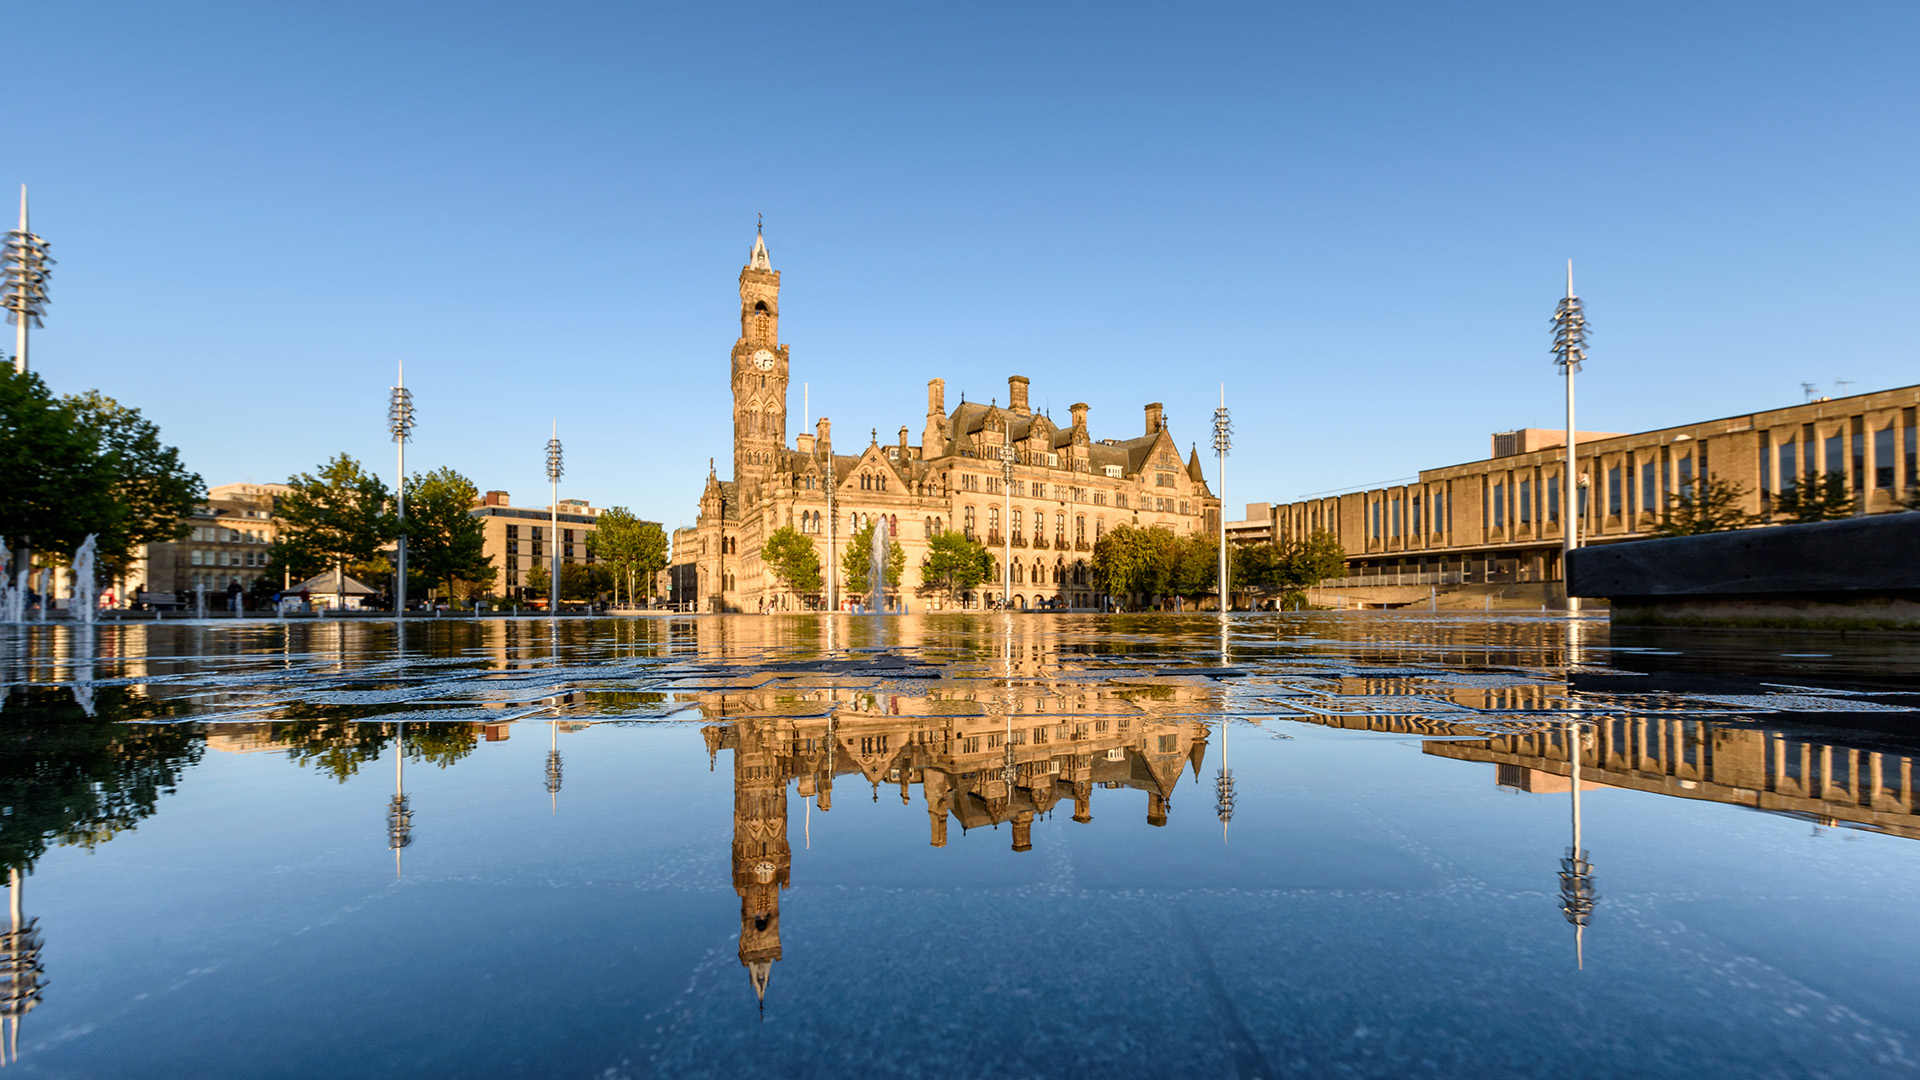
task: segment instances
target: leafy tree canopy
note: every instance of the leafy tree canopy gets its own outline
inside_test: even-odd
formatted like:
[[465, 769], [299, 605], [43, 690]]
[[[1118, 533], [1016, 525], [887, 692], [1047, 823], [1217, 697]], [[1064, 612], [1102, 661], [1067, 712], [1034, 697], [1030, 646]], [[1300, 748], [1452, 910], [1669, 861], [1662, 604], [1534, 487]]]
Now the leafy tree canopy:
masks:
[[811, 595], [819, 593], [824, 582], [819, 557], [812, 540], [788, 524], [773, 532], [763, 544], [762, 560], [788, 591], [802, 595]]
[[276, 564], [287, 567], [296, 580], [336, 567], [372, 575], [392, 571], [379, 549], [397, 535], [396, 522], [390, 510], [391, 492], [377, 476], [368, 472], [354, 459], [343, 452], [322, 466], [317, 474], [300, 473], [287, 480], [292, 490], [282, 498], [277, 512], [282, 524], [273, 552]]
[[929, 542], [929, 552], [922, 566], [922, 592], [942, 596], [948, 600], [977, 588], [989, 576], [991, 557], [980, 542], [969, 538], [959, 530], [948, 530], [936, 534]]
[[414, 474], [407, 483], [406, 516], [401, 524], [407, 535], [409, 571], [453, 594], [456, 581], [467, 582], [486, 592], [497, 574], [490, 556], [484, 553], [484, 520], [471, 515], [480, 495], [474, 483], [451, 468], [444, 467], [430, 472]]
[[587, 539], [588, 551], [611, 568], [617, 581], [625, 581], [630, 602], [636, 594], [638, 584], [643, 583], [648, 594], [652, 596], [657, 575], [668, 565], [668, 542], [664, 530], [657, 523], [642, 521], [624, 507], [614, 507], [599, 515], [595, 530]]

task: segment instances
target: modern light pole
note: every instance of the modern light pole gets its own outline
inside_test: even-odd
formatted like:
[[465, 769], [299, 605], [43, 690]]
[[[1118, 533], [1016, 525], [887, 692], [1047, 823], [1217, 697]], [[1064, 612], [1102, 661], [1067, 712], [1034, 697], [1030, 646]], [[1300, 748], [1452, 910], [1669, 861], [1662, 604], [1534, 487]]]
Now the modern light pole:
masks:
[[[29, 328], [41, 328], [45, 306], [48, 302], [47, 283], [54, 260], [48, 255], [49, 244], [29, 230], [27, 191], [24, 183], [21, 188], [19, 228], [7, 232], [0, 259], [0, 305], [8, 309], [7, 321], [16, 326], [15, 372], [22, 375], [29, 370]], [[20, 542], [14, 551], [12, 564], [22, 575], [30, 572], [33, 551], [28, 542]], [[26, 583], [23, 578], [20, 584], [24, 593]]]
[[396, 499], [398, 523], [398, 535], [396, 541], [396, 575], [395, 610], [397, 618], [404, 618], [407, 604], [407, 529], [405, 509], [405, 447], [415, 423], [415, 412], [411, 394], [404, 386], [404, 361], [399, 366], [396, 385], [391, 390], [388, 422], [390, 431], [398, 448]]
[[1222, 382], [1220, 393], [1220, 405], [1215, 412], [1213, 442], [1218, 455], [1219, 494], [1219, 560], [1218, 577], [1220, 597], [1220, 613], [1224, 620], [1230, 606], [1229, 573], [1225, 512], [1225, 459], [1231, 446], [1231, 424], [1229, 411], [1225, 405], [1224, 386]]
[[550, 485], [550, 527], [549, 542], [551, 550], [550, 595], [549, 614], [556, 617], [559, 612], [561, 568], [561, 550], [559, 542], [557, 484], [563, 473], [563, 457], [562, 444], [557, 438], [557, 417], [553, 423], [553, 433], [546, 448], [546, 470]]
[[16, 350], [13, 364], [17, 374], [29, 371], [29, 328], [43, 328], [44, 307], [48, 304], [47, 284], [51, 267], [55, 262], [48, 254], [50, 245], [29, 229], [27, 187], [23, 184], [21, 188], [19, 227], [7, 233], [3, 252], [0, 256], [0, 288], [4, 288], [4, 297], [0, 301], [8, 311], [7, 321], [16, 326]]
[[390, 801], [387, 822], [389, 847], [395, 854], [397, 879], [401, 873], [401, 850], [412, 842], [410, 801], [404, 790], [404, 722], [398, 725], [395, 747], [396, 781], [395, 792]]
[[[1566, 468], [1562, 484], [1563, 559], [1562, 564], [1563, 586], [1569, 586], [1569, 557], [1578, 545], [1577, 494], [1578, 481], [1575, 418], [1575, 374], [1579, 371], [1586, 356], [1588, 326], [1581, 301], [1574, 292], [1570, 259], [1567, 265], [1566, 295], [1559, 303], [1552, 319], [1552, 352], [1556, 357], [1556, 364], [1565, 378], [1566, 398]], [[1566, 600], [1568, 611], [1579, 611], [1579, 601], [1569, 591]]]
[[1002, 465], [1003, 489], [1003, 518], [1001, 523], [1003, 532], [1003, 581], [1002, 604], [1004, 610], [1011, 610], [1011, 484], [1016, 453], [1011, 444], [1001, 446], [999, 455]]

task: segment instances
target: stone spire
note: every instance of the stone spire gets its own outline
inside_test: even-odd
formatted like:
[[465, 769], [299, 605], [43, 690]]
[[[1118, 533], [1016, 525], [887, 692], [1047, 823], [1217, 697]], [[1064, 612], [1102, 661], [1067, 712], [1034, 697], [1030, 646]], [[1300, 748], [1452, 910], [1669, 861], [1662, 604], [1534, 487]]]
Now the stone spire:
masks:
[[756, 238], [749, 259], [748, 268], [758, 270], [771, 270], [769, 253], [764, 241], [763, 230], [763, 220], [756, 226]]
[[1190, 444], [1192, 448], [1187, 468], [1190, 479], [1196, 483], [1204, 484], [1204, 476], [1200, 460], [1197, 453], [1197, 444]]

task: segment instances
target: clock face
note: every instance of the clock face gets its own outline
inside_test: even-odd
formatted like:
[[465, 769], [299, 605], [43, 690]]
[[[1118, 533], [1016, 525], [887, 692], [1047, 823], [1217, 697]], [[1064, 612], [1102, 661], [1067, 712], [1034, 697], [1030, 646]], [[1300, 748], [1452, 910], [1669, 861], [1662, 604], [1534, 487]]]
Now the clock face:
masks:
[[770, 370], [774, 365], [774, 356], [769, 350], [761, 349], [752, 356], [755, 367], [763, 371]]

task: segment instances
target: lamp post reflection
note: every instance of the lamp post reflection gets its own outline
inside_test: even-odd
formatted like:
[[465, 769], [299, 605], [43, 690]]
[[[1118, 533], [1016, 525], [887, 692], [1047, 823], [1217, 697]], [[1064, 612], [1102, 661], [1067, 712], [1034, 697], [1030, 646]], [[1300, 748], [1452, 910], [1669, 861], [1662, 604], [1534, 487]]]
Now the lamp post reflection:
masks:
[[1588, 851], [1582, 846], [1581, 791], [1581, 762], [1584, 746], [1584, 729], [1576, 720], [1566, 724], [1570, 770], [1572, 844], [1560, 862], [1559, 889], [1563, 916], [1575, 928], [1576, 960], [1578, 968], [1584, 969], [1584, 932], [1595, 906], [1594, 877]]
[[18, 1061], [20, 1029], [24, 1016], [39, 1003], [44, 985], [41, 955], [43, 943], [38, 931], [37, 920], [23, 918], [23, 874], [18, 867], [10, 869], [8, 882], [10, 897], [11, 929], [0, 936], [0, 1015], [6, 1022], [6, 1042], [0, 1049], [0, 1066]]
[[411, 812], [409, 798], [405, 793], [403, 780], [405, 724], [401, 723], [398, 727], [398, 736], [395, 747], [395, 794], [391, 797], [387, 819], [388, 844], [395, 857], [396, 878], [400, 878], [402, 861], [401, 850], [411, 843]]

